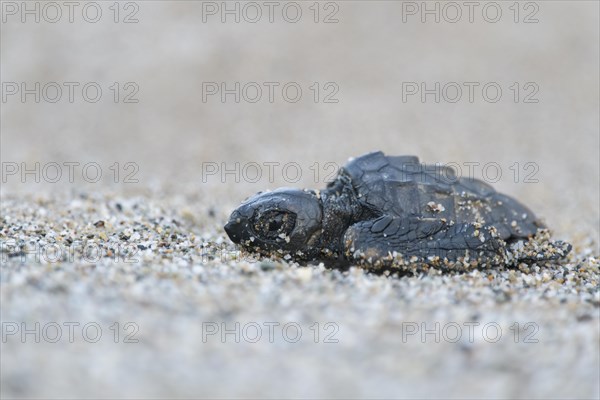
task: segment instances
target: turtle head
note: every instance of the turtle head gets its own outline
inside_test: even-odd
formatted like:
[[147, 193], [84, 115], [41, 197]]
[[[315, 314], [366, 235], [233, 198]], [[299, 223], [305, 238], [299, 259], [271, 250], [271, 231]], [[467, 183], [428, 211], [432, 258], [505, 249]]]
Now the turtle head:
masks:
[[283, 188], [271, 192], [259, 193], [246, 200], [231, 215], [229, 221], [224, 228], [231, 240], [249, 250], [261, 252], [268, 254], [279, 249], [294, 256], [310, 253], [314, 251], [313, 247], [316, 237], [321, 230], [323, 213], [321, 198], [313, 191]]

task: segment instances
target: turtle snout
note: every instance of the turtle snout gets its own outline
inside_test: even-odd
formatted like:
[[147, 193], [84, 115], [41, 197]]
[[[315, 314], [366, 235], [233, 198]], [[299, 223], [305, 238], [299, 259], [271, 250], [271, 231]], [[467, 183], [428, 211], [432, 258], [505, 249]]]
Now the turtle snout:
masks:
[[234, 211], [226, 225], [224, 227], [225, 231], [229, 237], [234, 243], [239, 244], [242, 240], [245, 231], [248, 225], [247, 221], [238, 211]]
[[224, 227], [224, 229], [227, 234], [232, 241], [237, 244], [240, 240], [238, 233], [239, 228], [237, 223], [233, 221], [229, 221]]

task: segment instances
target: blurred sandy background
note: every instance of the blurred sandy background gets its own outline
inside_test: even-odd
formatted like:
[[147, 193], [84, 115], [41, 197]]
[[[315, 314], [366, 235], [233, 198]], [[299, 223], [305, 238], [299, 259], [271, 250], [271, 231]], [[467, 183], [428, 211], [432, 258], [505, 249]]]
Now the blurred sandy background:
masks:
[[[497, 188], [520, 199], [548, 222], [558, 237], [571, 241], [579, 258], [599, 255], [599, 2], [575, 1], [519, 2], [517, 24], [513, 2], [497, 2], [503, 14], [497, 23], [487, 22], [481, 12], [488, 2], [478, 3], [470, 23], [467, 6], [457, 23], [421, 19], [422, 2], [344, 1], [318, 3], [319, 23], [315, 23], [314, 2], [297, 2], [303, 14], [297, 23], [286, 22], [281, 11], [286, 3], [278, 3], [272, 24], [261, 1], [262, 18], [256, 24], [204, 14], [209, 4], [197, 1], [141, 1], [119, 4], [119, 22], [115, 24], [112, 2], [97, 2], [103, 13], [99, 23], [85, 22], [78, 7], [70, 24], [65, 14], [58, 23], [22, 21], [4, 1], [1, 34], [1, 75], [4, 97], [7, 82], [28, 83], [97, 82], [104, 91], [97, 104], [84, 101], [78, 88], [71, 104], [65, 92], [57, 104], [9, 95], [1, 102], [1, 157], [4, 165], [62, 162], [99, 163], [105, 176], [98, 184], [85, 183], [78, 171], [76, 182], [38, 183], [12, 174], [2, 181], [3, 226], [36, 218], [35, 205], [48, 204], [47, 221], [61, 221], [53, 213], [65, 210], [82, 193], [102, 193], [84, 224], [112, 213], [107, 203], [132, 199], [170, 215], [192, 212], [185, 228], [207, 241], [223, 241], [220, 227], [232, 208], [255, 191], [282, 186], [324, 187], [325, 163], [343, 164], [347, 158], [380, 149], [389, 154], [413, 154], [430, 163], [496, 162], [503, 169]], [[143, 306], [127, 297], [133, 283], [103, 283], [71, 275], [64, 292], [29, 286], [29, 279], [15, 280], [15, 270], [42, 279], [55, 273], [47, 266], [15, 264], [13, 260], [3, 265], [2, 321], [31, 320], [33, 314], [61, 320], [115, 319], [109, 310], [139, 318], [143, 338], [138, 347], [56, 347], [26, 343], [3, 344], [2, 393], [7, 396], [226, 397], [334, 397], [344, 395], [367, 397], [598, 397], [598, 304], [584, 299], [576, 289], [564, 308], [534, 291], [532, 305], [526, 296], [500, 305], [487, 290], [476, 301], [454, 296], [453, 279], [436, 286], [420, 280], [390, 283], [384, 278], [359, 276], [360, 285], [320, 271], [307, 286], [291, 286], [282, 270], [279, 286], [267, 273], [246, 281], [234, 262], [202, 292], [193, 285], [146, 288], [152, 295]], [[403, 308], [402, 320], [492, 318], [541, 321], [548, 348], [482, 347], [473, 360], [465, 362], [451, 345], [400, 347], [384, 321]], [[207, 346], [196, 342], [200, 321], [225, 317], [235, 320], [292, 320], [305, 312], [308, 320], [336, 320], [351, 333], [332, 351], [313, 346]], [[207, 163], [297, 163], [302, 167], [302, 178], [290, 184], [277, 167], [272, 183], [265, 176], [255, 183], [201, 174]], [[248, 83], [279, 82], [273, 104], [264, 97], [256, 103], [210, 96], [203, 103], [203, 82]], [[403, 82], [458, 83], [464, 91], [457, 103], [414, 95], [403, 101]], [[283, 101], [280, 87], [296, 81], [304, 92], [297, 103]], [[480, 87], [491, 81], [502, 87], [502, 96], [496, 104], [484, 100]], [[125, 82], [138, 84], [137, 103], [122, 103]], [[136, 183], [125, 183], [123, 166], [130, 161], [139, 167]], [[323, 103], [326, 82], [337, 84], [336, 103]], [[537, 164], [536, 183], [523, 183], [527, 162]], [[532, 103], [525, 103], [528, 82], [539, 88]], [[463, 82], [479, 82], [471, 104]], [[215, 310], [206, 300], [215, 298], [233, 306]], [[407, 301], [404, 292], [414, 285], [426, 285]], [[118, 162], [122, 173], [115, 184], [110, 167]], [[143, 263], [144, 268], [165, 264], [158, 256]], [[113, 102], [113, 82], [121, 84], [119, 103]], [[318, 81], [321, 95], [316, 104], [310, 86]], [[122, 23], [123, 18], [134, 10], [138, 23]], [[511, 168], [517, 161], [521, 172], [517, 183]], [[319, 162], [320, 178], [315, 181], [311, 166]], [[174, 274], [192, 268], [173, 263]], [[520, 92], [516, 103], [512, 86], [517, 81]], [[321, 22], [331, 12], [338, 23]], [[416, 15], [405, 14], [413, 5], [420, 8]], [[68, 276], [78, 265], [64, 264]], [[445, 3], [427, 2], [428, 6], [443, 8]], [[424, 295], [453, 300], [430, 301]], [[522, 22], [530, 14], [538, 23]], [[209, 3], [221, 9], [225, 3]]]

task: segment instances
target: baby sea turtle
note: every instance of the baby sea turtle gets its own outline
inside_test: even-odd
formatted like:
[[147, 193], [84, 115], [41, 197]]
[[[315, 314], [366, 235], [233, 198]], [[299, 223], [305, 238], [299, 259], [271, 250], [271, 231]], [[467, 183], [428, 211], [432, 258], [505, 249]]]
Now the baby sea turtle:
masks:
[[373, 152], [349, 161], [325, 190], [317, 191], [282, 188], [271, 192], [259, 193], [245, 201], [232, 213], [225, 230], [232, 241], [249, 251], [267, 255], [290, 256], [297, 260], [321, 260], [337, 266], [359, 265], [371, 269], [391, 268], [406, 269], [416, 266], [463, 270], [478, 267], [560, 259], [570, 251], [571, 246], [563, 242], [550, 242], [547, 230], [529, 209], [511, 197], [498, 193], [489, 185], [477, 179], [458, 177], [453, 169], [445, 166], [421, 164], [416, 156], [386, 156], [381, 152]]

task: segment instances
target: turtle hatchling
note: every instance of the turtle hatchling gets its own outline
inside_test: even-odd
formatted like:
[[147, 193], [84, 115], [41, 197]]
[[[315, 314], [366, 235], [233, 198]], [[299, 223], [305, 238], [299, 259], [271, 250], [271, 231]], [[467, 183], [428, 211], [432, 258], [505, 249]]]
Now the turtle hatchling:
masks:
[[407, 270], [415, 266], [448, 270], [468, 270], [473, 268], [557, 260], [565, 256], [572, 248], [568, 243], [549, 240], [549, 234], [545, 227], [528, 208], [509, 196], [496, 192], [490, 185], [473, 178], [459, 177], [451, 167], [421, 164], [416, 156], [387, 156], [380, 152], [373, 152], [351, 160], [339, 170], [336, 178], [322, 191], [283, 188], [269, 192], [259, 193], [243, 202], [232, 214], [224, 229], [232, 241], [248, 251], [268, 256], [289, 256], [298, 261], [321, 261], [333, 267], [356, 265], [369, 269], [394, 269]]

